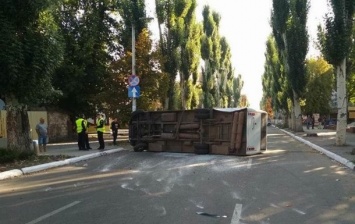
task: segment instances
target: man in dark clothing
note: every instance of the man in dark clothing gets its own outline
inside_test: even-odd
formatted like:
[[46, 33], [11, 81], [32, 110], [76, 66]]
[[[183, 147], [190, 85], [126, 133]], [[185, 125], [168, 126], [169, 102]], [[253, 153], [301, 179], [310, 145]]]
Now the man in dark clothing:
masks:
[[98, 150], [103, 150], [105, 147], [103, 135], [105, 127], [105, 124], [102, 114], [98, 113], [97, 116], [96, 123], [97, 135], [99, 143], [99, 147]]
[[90, 146], [88, 133], [88, 129], [89, 125], [88, 120], [84, 117], [83, 116], [84, 120], [84, 123], [86, 131], [85, 134], [85, 142], [84, 140], [86, 148], [88, 150], [92, 149]]
[[113, 145], [117, 145], [117, 139], [119, 124], [117, 120], [117, 118], [115, 118], [111, 123], [111, 127], [113, 139]]
[[85, 145], [85, 141], [86, 129], [84, 121], [83, 116], [78, 116], [75, 122], [75, 129], [78, 135], [78, 144], [79, 150], [86, 150]]

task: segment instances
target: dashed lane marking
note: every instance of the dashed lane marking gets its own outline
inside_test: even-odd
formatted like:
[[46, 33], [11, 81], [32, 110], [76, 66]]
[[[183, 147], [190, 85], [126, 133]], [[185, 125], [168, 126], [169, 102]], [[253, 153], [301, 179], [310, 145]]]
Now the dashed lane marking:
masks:
[[241, 213], [242, 209], [242, 204], [236, 204], [233, 214], [231, 222], [231, 224], [240, 224]]
[[35, 224], [48, 218], [69, 208], [74, 206], [79, 203], [80, 203], [80, 201], [76, 201], [72, 203], [58, 209], [51, 212], [36, 219], [25, 224]]

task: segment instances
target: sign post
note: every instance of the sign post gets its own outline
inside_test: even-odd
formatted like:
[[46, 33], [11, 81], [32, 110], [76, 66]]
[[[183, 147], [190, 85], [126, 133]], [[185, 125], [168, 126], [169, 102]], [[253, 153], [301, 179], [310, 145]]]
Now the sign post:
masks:
[[[135, 27], [133, 21], [132, 24], [132, 75], [130, 77], [134, 75], [134, 77], [136, 73], [135, 68]], [[134, 96], [132, 99], [132, 112], [136, 111], [136, 99]], [[130, 79], [129, 77], [129, 84], [131, 87]], [[139, 78], [138, 81], [139, 83]]]
[[134, 74], [133, 74], [128, 77], [129, 88], [128, 91], [128, 97], [131, 97], [132, 99], [132, 112], [136, 111], [136, 98], [138, 98], [140, 94], [140, 89], [138, 85], [140, 80], [139, 77]]

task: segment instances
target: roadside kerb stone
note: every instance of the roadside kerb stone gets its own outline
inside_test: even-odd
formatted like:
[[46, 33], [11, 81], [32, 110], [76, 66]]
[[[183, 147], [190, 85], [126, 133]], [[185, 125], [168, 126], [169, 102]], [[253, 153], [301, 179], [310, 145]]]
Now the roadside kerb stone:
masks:
[[327, 150], [304, 139], [292, 133], [286, 131], [282, 129], [278, 129], [285, 133], [289, 135], [299, 141], [322, 153], [329, 157], [329, 158], [333, 159], [351, 169], [351, 170], [355, 170], [355, 165], [350, 161], [342, 157]]
[[5, 171], [0, 173], [0, 180], [1, 180], [17, 177], [23, 175], [22, 171], [19, 169], [12, 169], [14, 170]]
[[27, 167], [20, 169], [16, 169], [8, 171], [2, 172], [0, 174], [0, 180], [17, 177], [26, 174], [28, 174], [57, 167], [72, 164], [80, 161], [87, 160], [98, 157], [118, 152], [126, 149], [122, 148], [116, 148], [118, 149], [113, 149], [105, 151], [102, 151], [86, 155], [63, 160], [61, 161], [57, 161], [39, 165], [28, 167]]

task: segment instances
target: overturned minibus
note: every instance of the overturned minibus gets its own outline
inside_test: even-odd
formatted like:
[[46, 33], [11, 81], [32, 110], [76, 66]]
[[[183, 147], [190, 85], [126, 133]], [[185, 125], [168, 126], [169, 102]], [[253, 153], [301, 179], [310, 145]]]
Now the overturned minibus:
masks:
[[140, 152], [145, 150], [155, 152], [177, 152], [203, 154], [237, 155], [241, 156], [257, 154], [266, 150], [267, 136], [266, 130], [267, 126], [267, 112], [250, 108], [218, 108], [208, 109], [204, 108], [202, 109], [167, 111], [133, 111], [129, 124], [129, 140], [135, 151]]

